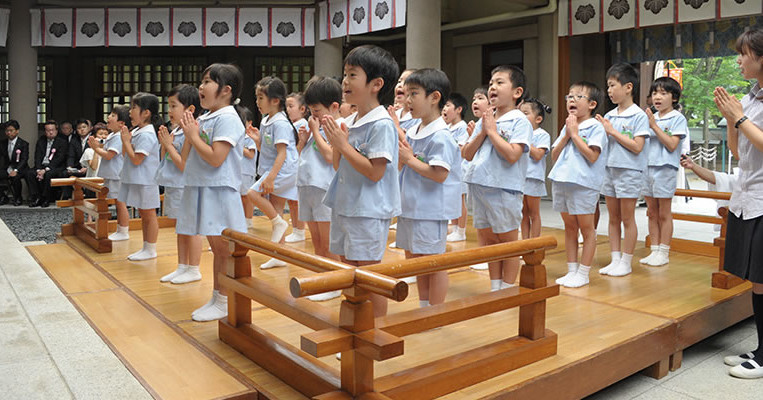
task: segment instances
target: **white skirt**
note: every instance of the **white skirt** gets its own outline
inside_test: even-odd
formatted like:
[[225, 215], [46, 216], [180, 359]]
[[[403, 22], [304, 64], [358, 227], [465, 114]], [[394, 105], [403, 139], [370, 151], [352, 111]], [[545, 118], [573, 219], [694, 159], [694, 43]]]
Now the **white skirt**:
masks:
[[183, 192], [183, 188], [177, 188], [165, 187], [163, 207], [163, 215], [167, 217], [177, 219], [179, 216], [182, 209], [181, 206], [182, 196]]
[[124, 202], [128, 206], [143, 210], [160, 208], [159, 189], [158, 185], [127, 184], [122, 182], [119, 189], [118, 201]]
[[227, 228], [242, 232], [247, 232], [246, 219], [244, 215], [243, 207], [239, 191], [229, 187], [207, 187], [185, 186], [181, 202], [182, 211], [178, 217], [176, 225], [177, 234], [191, 235], [220, 236], [223, 230]]

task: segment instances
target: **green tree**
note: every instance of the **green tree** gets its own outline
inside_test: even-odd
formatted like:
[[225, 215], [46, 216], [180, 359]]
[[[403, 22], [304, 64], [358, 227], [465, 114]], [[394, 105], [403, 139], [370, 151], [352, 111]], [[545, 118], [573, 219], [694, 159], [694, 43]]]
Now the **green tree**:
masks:
[[[683, 60], [683, 79], [682, 104], [684, 108], [684, 113], [691, 127], [702, 127], [706, 130], [715, 127], [722, 117], [718, 111], [713, 100], [713, 90], [717, 87], [723, 87], [732, 94], [740, 98], [749, 91], [750, 83], [743, 78], [736, 63], [736, 56], [729, 56], [725, 57], [712, 57]], [[703, 137], [707, 138], [707, 132]]]

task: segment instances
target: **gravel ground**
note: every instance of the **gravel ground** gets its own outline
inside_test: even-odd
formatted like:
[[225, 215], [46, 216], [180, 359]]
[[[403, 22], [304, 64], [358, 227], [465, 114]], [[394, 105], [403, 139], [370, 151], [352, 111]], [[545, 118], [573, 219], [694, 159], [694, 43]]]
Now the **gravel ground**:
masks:
[[60, 231], [61, 224], [70, 223], [72, 219], [72, 213], [71, 209], [59, 209], [52, 207], [43, 209], [41, 208], [29, 208], [25, 206], [16, 207], [8, 206], [4, 206], [0, 208], [0, 217], [17, 238], [20, 242], [37, 241], [44, 241], [47, 243], [54, 243], [56, 239], [56, 233]]

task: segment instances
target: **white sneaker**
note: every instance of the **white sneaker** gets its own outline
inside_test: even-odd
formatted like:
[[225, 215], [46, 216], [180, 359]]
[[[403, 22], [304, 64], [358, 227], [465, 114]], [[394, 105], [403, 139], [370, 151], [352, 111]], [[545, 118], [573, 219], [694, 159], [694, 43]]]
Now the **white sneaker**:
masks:
[[119, 231], [113, 233], [108, 236], [108, 239], [112, 241], [122, 241], [129, 240], [129, 233], [121, 232], [117, 232]]
[[275, 258], [271, 258], [271, 259], [267, 261], [267, 262], [260, 265], [260, 269], [268, 269], [278, 267], [283, 267], [287, 265], [287, 263], [283, 261], [279, 260]]
[[287, 235], [285, 239], [286, 244], [287, 243], [291, 243], [300, 242], [305, 240], [305, 231], [304, 229], [300, 229], [294, 228], [291, 234]]
[[312, 301], [324, 301], [332, 299], [341, 296], [341, 290], [338, 290], [334, 291], [323, 293], [312, 295], [306, 298]]
[[[763, 377], [763, 367], [754, 360], [747, 360], [747, 361], [739, 365], [733, 367], [729, 370], [729, 374], [733, 376], [738, 378], [749, 379], [755, 379]], [[749, 365], [754, 368], [749, 368], [744, 365]]]
[[730, 366], [736, 366], [741, 364], [754, 358], [754, 354], [751, 352], [740, 355], [736, 355], [728, 356], [724, 357], [724, 364]]
[[171, 283], [176, 284], [181, 284], [193, 282], [201, 280], [202, 276], [198, 266], [187, 266], [187, 269], [183, 273], [176, 276], [171, 280]]
[[478, 270], [488, 270], [489, 268], [489, 267], [488, 263], [478, 263], [480, 264], [475, 264], [470, 266], [471, 269]]
[[177, 276], [182, 274], [187, 270], [188, 266], [186, 265], [178, 265], [178, 267], [175, 271], [160, 278], [160, 282], [169, 282], [174, 278]]
[[447, 235], [446, 240], [448, 242], [454, 242], [465, 241], [466, 237], [465, 233], [460, 232], [458, 228], [452, 232], [453, 233]]

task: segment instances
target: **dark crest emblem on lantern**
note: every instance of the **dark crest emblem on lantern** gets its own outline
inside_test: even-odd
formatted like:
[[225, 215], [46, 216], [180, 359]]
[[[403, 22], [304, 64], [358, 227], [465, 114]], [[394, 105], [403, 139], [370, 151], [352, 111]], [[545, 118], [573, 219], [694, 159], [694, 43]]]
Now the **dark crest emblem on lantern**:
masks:
[[212, 24], [210, 31], [216, 35], [216, 36], [221, 37], [226, 34], [230, 31], [229, 26], [227, 22], [223, 22], [217, 21]]
[[619, 20], [630, 11], [630, 6], [627, 0], [612, 0], [608, 8], [608, 14], [614, 17]]
[[685, 5], [690, 5], [691, 7], [695, 9], [699, 9], [703, 5], [709, 1], [710, 0], [684, 0]]
[[178, 32], [182, 34], [183, 36], [188, 37], [194, 33], [195, 33], [197, 29], [195, 23], [191, 22], [184, 21], [179, 24], [178, 28]]
[[113, 25], [112, 29], [113, 33], [117, 34], [119, 37], [123, 37], [130, 33], [131, 31], [131, 27], [129, 23], [127, 22], [117, 22]]
[[644, 5], [645, 9], [650, 10], [653, 14], [657, 14], [663, 9], [667, 7], [668, 5], [669, 0], [645, 0]]
[[337, 11], [339, 12], [334, 13], [332, 20], [333, 25], [334, 25], [338, 28], [341, 26], [344, 21], [344, 15], [342, 11]]
[[262, 25], [258, 22], [247, 22], [244, 27], [244, 32], [248, 34], [250, 37], [254, 37], [259, 34], [263, 31]]
[[160, 22], [150, 21], [152, 22], [148, 22], [145, 29], [146, 33], [150, 34], [151, 36], [156, 37], [164, 32], [164, 27], [162, 23]]
[[577, 10], [575, 14], [575, 18], [585, 24], [595, 17], [596, 13], [594, 8], [590, 3], [585, 5], [580, 5]]
[[276, 32], [280, 34], [284, 37], [288, 37], [296, 31], [294, 24], [291, 22], [279, 22], [276, 28]]
[[92, 38], [95, 35], [101, 30], [97, 24], [98, 23], [91, 22], [87, 22], [82, 25], [82, 26], [80, 30], [82, 34], [86, 35], [88, 38]]
[[365, 10], [363, 7], [359, 7], [354, 9], [353, 14], [353, 20], [358, 24], [359, 24], [364, 20], [366, 15]]
[[389, 7], [386, 1], [382, 1], [376, 5], [374, 13], [379, 19], [383, 19], [389, 12]]
[[68, 30], [65, 24], [57, 22], [50, 25], [49, 30], [50, 33], [56, 37], [59, 38], [68, 32]]

